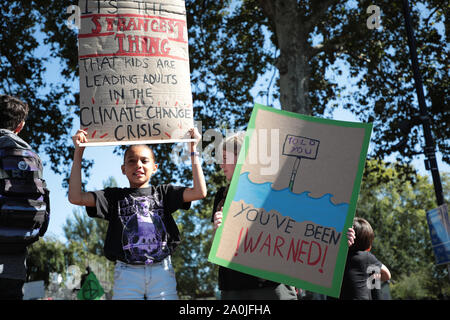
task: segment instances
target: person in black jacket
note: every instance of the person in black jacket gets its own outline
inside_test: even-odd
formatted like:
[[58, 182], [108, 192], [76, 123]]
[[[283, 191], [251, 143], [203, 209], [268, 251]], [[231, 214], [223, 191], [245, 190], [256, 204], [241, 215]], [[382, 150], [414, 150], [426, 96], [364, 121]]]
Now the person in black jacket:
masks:
[[25, 120], [28, 114], [28, 105], [16, 98], [6, 95], [0, 95], [0, 300], [23, 300], [23, 286], [26, 279], [26, 266], [27, 246], [36, 241], [46, 232], [48, 226], [50, 210], [49, 201], [49, 192], [42, 177], [43, 168], [39, 156], [31, 150], [30, 146], [18, 136], [25, 124]]
[[381, 285], [381, 281], [386, 281], [390, 279], [391, 275], [389, 269], [378, 260], [370, 251], [374, 237], [374, 233], [372, 228], [368, 221], [359, 217], [355, 217], [353, 227], [355, 231], [356, 237], [354, 245], [350, 247], [347, 258], [341, 290], [340, 299], [345, 300], [373, 300], [371, 293], [373, 289], [380, 289]]

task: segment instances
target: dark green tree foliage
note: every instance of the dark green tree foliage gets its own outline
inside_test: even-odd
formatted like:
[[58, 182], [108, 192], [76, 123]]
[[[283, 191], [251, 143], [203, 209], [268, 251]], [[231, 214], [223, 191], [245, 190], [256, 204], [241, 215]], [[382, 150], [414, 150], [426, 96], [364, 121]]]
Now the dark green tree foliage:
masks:
[[[64, 243], [56, 239], [47, 236], [32, 245], [29, 251], [29, 258], [27, 259], [28, 273], [28, 281], [41, 280], [45, 280], [45, 284], [48, 285], [49, 277], [49, 273], [56, 272], [65, 276], [67, 269], [70, 265], [77, 265], [82, 273], [88, 265], [99, 264], [105, 266], [106, 273], [112, 284], [113, 278], [113, 263], [107, 263], [106, 259], [103, 255], [104, 242], [108, 224], [105, 220], [89, 218], [84, 208], [79, 210], [73, 209], [73, 217], [67, 218], [63, 230], [67, 241]], [[104, 188], [109, 187], [117, 187], [117, 182], [112, 176], [108, 180], [103, 183]]]
[[[0, 6], [0, 94], [7, 94], [15, 96], [28, 103], [30, 110], [26, 124], [20, 136], [39, 152], [49, 157], [49, 165], [54, 172], [67, 175], [68, 169], [71, 162], [72, 147], [69, 139], [75, 114], [74, 107], [78, 104], [72, 92], [69, 81], [75, 77], [73, 63], [77, 61], [76, 35], [63, 25], [63, 16], [66, 11], [59, 4], [55, 6], [53, 1], [1, 1]], [[63, 71], [63, 79], [69, 80], [62, 82], [54, 83], [45, 78], [46, 66], [50, 62], [66, 65]], [[50, 45], [50, 52], [42, 53], [43, 44]], [[85, 170], [92, 166], [92, 162], [84, 161], [83, 166]], [[54, 21], [59, 18], [59, 23]]]
[[107, 222], [103, 220], [90, 218], [84, 210], [76, 210], [74, 209], [72, 217], [67, 219], [63, 229], [65, 236], [69, 241], [78, 242], [82, 245], [85, 251], [98, 255], [103, 255], [103, 249], [107, 226]]
[[46, 286], [50, 283], [49, 274], [53, 272], [64, 274], [68, 267], [66, 259], [68, 251], [64, 244], [58, 240], [47, 236], [45, 239], [41, 239], [33, 244], [28, 250], [27, 267], [27, 281], [36, 281], [43, 280]]
[[[250, 92], [259, 76], [275, 65], [280, 74], [272, 91], [280, 100], [282, 108], [308, 114], [323, 114], [329, 102], [344, 101], [344, 106], [359, 116], [364, 121], [374, 121], [373, 154], [381, 157], [397, 152], [405, 161], [420, 152], [421, 133], [403, 18], [401, 2], [379, 1], [306, 1], [288, 0], [284, 1], [254, 0], [232, 1], [192, 1], [186, 0], [189, 37], [195, 117], [202, 120], [204, 129], [215, 128], [223, 121], [230, 128], [245, 126], [253, 104]], [[51, 84], [42, 77], [46, 58], [57, 58], [63, 69], [63, 75], [68, 80], [77, 78], [76, 33], [65, 26], [68, 15], [66, 9], [73, 1], [8, 1], [1, 4], [1, 64], [2, 92], [14, 94], [29, 102], [33, 109], [24, 137], [51, 157], [52, 170], [63, 172], [70, 160], [67, 138], [74, 113], [70, 107], [77, 105], [78, 97], [70, 93], [65, 83]], [[442, 45], [448, 40], [448, 7], [442, 0], [410, 1], [419, 54], [419, 59], [434, 136], [445, 161], [449, 162], [449, 99], [448, 56], [447, 47]], [[343, 70], [339, 61], [345, 63], [350, 70], [351, 82], [356, 84], [358, 91], [344, 91], [348, 84], [324, 76], [327, 70], [338, 76]], [[371, 14], [365, 12], [372, 3], [381, 8], [381, 29], [367, 29], [367, 20]], [[37, 59], [34, 54], [38, 45], [37, 36], [44, 33], [44, 42], [52, 47], [49, 57]], [[265, 30], [269, 31], [270, 39], [265, 39]], [[166, 155], [167, 148], [161, 147]]]
[[[410, 60], [401, 1], [292, 1], [248, 0], [243, 3], [262, 9], [269, 21], [269, 27], [273, 34], [272, 42], [280, 51], [277, 63], [280, 76], [278, 84], [282, 108], [308, 114], [323, 114], [329, 102], [337, 100], [362, 120], [374, 123], [373, 137], [374, 147], [372, 155], [382, 158], [387, 155], [398, 153], [403, 161], [423, 151], [420, 145], [422, 135]], [[413, 26], [416, 37], [420, 64], [433, 131], [438, 147], [444, 156], [444, 161], [449, 162], [449, 105], [448, 49], [443, 44], [448, 38], [448, 26], [449, 6], [441, 1], [409, 1], [412, 8]], [[369, 29], [366, 23], [370, 15], [365, 12], [370, 5], [377, 5], [381, 10], [381, 30]], [[344, 82], [338, 78], [332, 79], [343, 71], [342, 63], [349, 67], [351, 79]], [[324, 77], [327, 69], [334, 75], [329, 79]], [[351, 84], [356, 86], [356, 90], [344, 91]]]
[[[407, 161], [421, 151], [421, 133], [403, 17], [401, 2], [379, 1], [302, 1], [292, 0], [280, 1], [258, 0], [228, 1], [186, 1], [195, 114], [195, 118], [201, 120], [204, 129], [219, 127], [224, 122], [228, 128], [242, 127], [247, 123], [253, 102], [250, 92], [259, 76], [275, 66], [280, 75], [270, 88], [261, 89], [260, 94], [273, 94], [279, 98], [283, 109], [318, 115], [329, 112], [336, 100], [365, 121], [374, 121], [373, 154], [380, 158], [393, 153]], [[35, 107], [23, 136], [50, 156], [52, 167], [56, 172], [64, 172], [70, 162], [67, 139], [73, 116], [72, 106], [77, 105], [78, 97], [70, 92], [64, 83], [50, 84], [42, 78], [44, 59], [35, 59], [34, 52], [38, 45], [36, 36], [43, 32], [45, 43], [51, 46], [50, 58], [57, 58], [63, 69], [63, 75], [68, 80], [77, 78], [76, 33], [65, 26], [68, 15], [66, 10], [73, 1], [8, 1], [1, 4], [1, 58], [2, 91], [17, 95]], [[449, 103], [448, 54], [446, 46], [441, 45], [448, 39], [448, 6], [437, 0], [410, 1], [419, 54], [419, 59], [434, 135], [445, 162], [449, 161]], [[367, 29], [367, 20], [371, 14], [365, 12], [372, 3], [381, 8], [381, 29]], [[342, 62], [350, 69], [351, 82], [335, 78], [343, 71]], [[159, 146], [167, 161], [170, 146]], [[350, 82], [357, 85], [357, 91], [345, 90]], [[327, 70], [331, 72], [331, 77], [324, 77]]]

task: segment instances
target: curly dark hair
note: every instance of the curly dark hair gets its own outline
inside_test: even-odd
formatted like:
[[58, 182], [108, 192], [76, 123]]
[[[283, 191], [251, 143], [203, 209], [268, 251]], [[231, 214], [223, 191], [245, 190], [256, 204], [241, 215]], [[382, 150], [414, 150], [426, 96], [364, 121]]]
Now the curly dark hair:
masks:
[[29, 109], [27, 104], [17, 98], [7, 95], [0, 95], [0, 128], [9, 130], [14, 131], [20, 124], [23, 121], [27, 119]]

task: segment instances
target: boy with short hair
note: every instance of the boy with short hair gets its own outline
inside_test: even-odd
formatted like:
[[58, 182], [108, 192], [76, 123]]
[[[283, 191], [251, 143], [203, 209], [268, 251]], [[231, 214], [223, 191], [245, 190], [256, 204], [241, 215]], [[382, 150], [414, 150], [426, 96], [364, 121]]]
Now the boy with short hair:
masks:
[[26, 279], [26, 268], [27, 246], [36, 241], [46, 232], [49, 221], [50, 208], [49, 201], [49, 192], [46, 188], [45, 182], [42, 178], [42, 164], [38, 155], [32, 151], [30, 146], [23, 140], [18, 135], [23, 128], [28, 114], [28, 105], [17, 98], [7, 95], [0, 95], [0, 300], [10, 299], [19, 300], [23, 299], [23, 285]]
[[350, 247], [347, 257], [340, 297], [343, 300], [373, 300], [372, 293], [373, 285], [369, 283], [373, 278], [377, 281], [386, 281], [390, 279], [391, 275], [389, 269], [383, 264], [370, 252], [374, 238], [374, 232], [369, 222], [361, 217], [355, 217], [353, 224], [356, 238], [352, 247]]
[[177, 299], [176, 282], [170, 257], [180, 241], [180, 234], [171, 213], [179, 209], [189, 209], [191, 201], [198, 200], [206, 197], [206, 185], [201, 166], [198, 160], [198, 154], [195, 150], [201, 137], [197, 129], [191, 128], [190, 133], [195, 142], [190, 142], [194, 186], [191, 188], [175, 186], [170, 184], [154, 186], [149, 183], [150, 178], [158, 169], [153, 152], [148, 145], [131, 145], [124, 154], [124, 162], [121, 168], [122, 172], [127, 178], [129, 182], [129, 188], [113, 188], [92, 192], [82, 192], [81, 187], [81, 162], [84, 150], [79, 144], [87, 142], [86, 131], [79, 130], [73, 138], [75, 149], [73, 166], [69, 182], [69, 201], [74, 204], [85, 206], [90, 217], [102, 218], [109, 221], [104, 250], [106, 258], [116, 262], [114, 281], [114, 294], [113, 299], [131, 299], [135, 300], [150, 299]]

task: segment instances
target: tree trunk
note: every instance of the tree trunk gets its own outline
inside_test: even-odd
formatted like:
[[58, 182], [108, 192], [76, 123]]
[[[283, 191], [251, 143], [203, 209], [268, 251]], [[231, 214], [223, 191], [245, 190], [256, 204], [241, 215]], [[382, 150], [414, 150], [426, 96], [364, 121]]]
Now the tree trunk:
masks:
[[309, 93], [309, 78], [310, 76], [309, 67], [307, 63], [307, 58], [303, 52], [306, 51], [304, 47], [298, 46], [296, 50], [289, 48], [289, 45], [280, 41], [280, 56], [277, 65], [280, 75], [280, 101], [282, 109], [308, 115], [311, 114], [311, 107], [308, 95]]
[[307, 42], [309, 31], [305, 26], [304, 19], [299, 13], [297, 2], [296, 0], [285, 0], [281, 1], [265, 0], [260, 0], [259, 2], [266, 15], [269, 19], [276, 36], [277, 42], [275, 45], [281, 50], [276, 65], [279, 71], [280, 77], [279, 87], [280, 93], [280, 101], [282, 109], [308, 115], [311, 113], [311, 109], [310, 100], [308, 96], [309, 88], [310, 70], [308, 62], [308, 48], [309, 44]]

